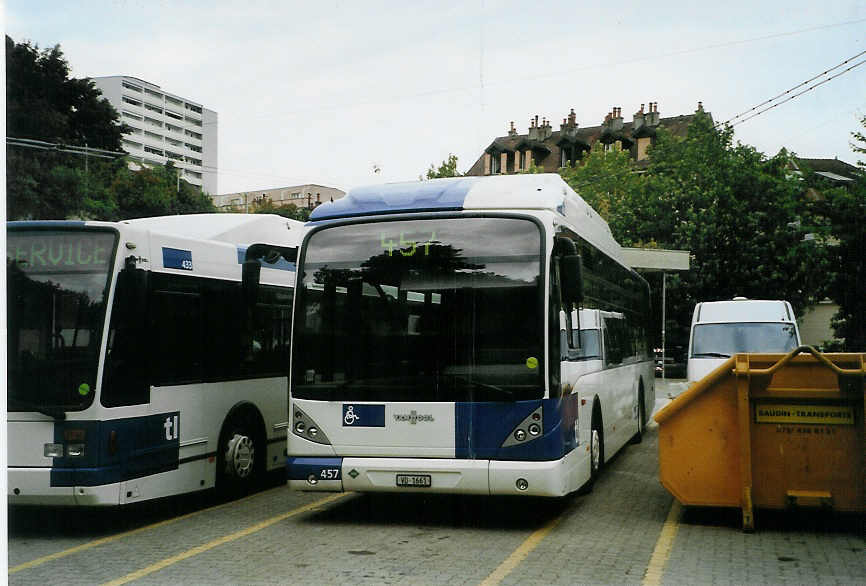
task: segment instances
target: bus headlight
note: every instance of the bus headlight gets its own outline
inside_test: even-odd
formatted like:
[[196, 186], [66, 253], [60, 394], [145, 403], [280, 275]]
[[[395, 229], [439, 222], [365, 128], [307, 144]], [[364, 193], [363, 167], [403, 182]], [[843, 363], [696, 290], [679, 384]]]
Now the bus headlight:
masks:
[[543, 406], [540, 405], [530, 413], [514, 427], [501, 446], [503, 448], [520, 445], [539, 439], [544, 434], [543, 417]]
[[63, 444], [57, 443], [45, 443], [44, 446], [44, 457], [63, 457], [64, 453], [64, 449]]
[[293, 405], [292, 412], [294, 422], [291, 427], [292, 433], [307, 440], [326, 445], [330, 445], [330, 442], [325, 433], [319, 425], [296, 405]]

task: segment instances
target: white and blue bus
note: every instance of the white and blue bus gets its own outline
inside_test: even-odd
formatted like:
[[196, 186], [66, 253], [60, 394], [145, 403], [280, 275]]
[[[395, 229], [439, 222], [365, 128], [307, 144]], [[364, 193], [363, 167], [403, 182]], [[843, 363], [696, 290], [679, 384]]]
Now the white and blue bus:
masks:
[[31, 221], [7, 223], [8, 382], [8, 503], [13, 504], [120, 505], [219, 486], [238, 494], [259, 483], [266, 471], [285, 467], [289, 344], [297, 251], [304, 224], [273, 215], [205, 214], [140, 219], [121, 222]]
[[654, 396], [654, 372], [648, 344], [649, 290], [647, 283], [626, 265], [606, 223], [556, 174], [454, 178], [353, 189], [341, 200], [316, 208], [300, 251], [293, 323], [287, 474], [291, 489], [313, 491], [408, 491], [476, 494], [561, 496], [591, 485], [605, 461], [631, 440], [640, 440]]

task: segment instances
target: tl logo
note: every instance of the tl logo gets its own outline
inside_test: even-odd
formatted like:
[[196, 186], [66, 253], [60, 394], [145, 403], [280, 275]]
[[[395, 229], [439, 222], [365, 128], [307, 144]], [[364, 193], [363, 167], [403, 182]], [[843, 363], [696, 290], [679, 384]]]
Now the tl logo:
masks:
[[165, 430], [165, 439], [170, 441], [179, 438], [179, 415], [167, 416], [163, 425]]

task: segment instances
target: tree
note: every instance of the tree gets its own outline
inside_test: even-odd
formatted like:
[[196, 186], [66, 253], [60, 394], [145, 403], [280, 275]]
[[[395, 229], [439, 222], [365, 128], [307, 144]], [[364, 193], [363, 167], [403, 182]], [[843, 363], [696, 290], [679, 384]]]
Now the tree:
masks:
[[50, 142], [93, 147], [113, 151], [121, 151], [122, 130], [116, 110], [103, 97], [90, 79], [69, 79], [69, 67], [58, 44], [43, 51], [27, 42], [16, 44], [10, 37], [5, 36], [6, 48], [7, 134], [12, 137], [35, 139]]
[[146, 167], [131, 172], [125, 165], [117, 169], [113, 180], [109, 188], [109, 196], [112, 207], [111, 219], [115, 220], [167, 215], [215, 212], [211, 198], [184, 180], [178, 181], [176, 168], [170, 163], [164, 166]]
[[[827, 179], [807, 171], [805, 179], [807, 185], [820, 195], [813, 205], [815, 209], [810, 219], [828, 254], [829, 259], [827, 271], [822, 271], [822, 281], [827, 283], [827, 296], [840, 306], [832, 321], [835, 336], [842, 340], [843, 349], [847, 351], [860, 352], [866, 351], [866, 252], [866, 224], [863, 220], [866, 215], [866, 172], [861, 173], [851, 186], [835, 188]], [[863, 132], [855, 131], [850, 134], [862, 147], [852, 142], [851, 147], [855, 153], [866, 154], [866, 137]], [[857, 166], [866, 171], [866, 161], [858, 159]], [[866, 115], [860, 121], [860, 125], [866, 129]]]
[[451, 177], [458, 177], [464, 175], [457, 170], [458, 157], [452, 153], [436, 168], [432, 163], [426, 173], [426, 177], [419, 177], [420, 180], [429, 179]]
[[629, 153], [617, 148], [605, 153], [601, 143], [596, 142], [590, 152], [586, 153], [577, 165], [570, 165], [561, 169], [560, 174], [567, 183], [594, 209], [609, 223], [618, 223], [627, 222], [629, 218], [627, 203], [631, 195], [640, 191], [643, 181], [642, 176], [637, 173]]
[[671, 280], [668, 292], [668, 331], [674, 344], [686, 344], [691, 313], [695, 302], [731, 298], [737, 294], [748, 297], [787, 299], [799, 313], [822, 297], [822, 289], [814, 277], [827, 262], [823, 250], [803, 241], [803, 234], [791, 228], [807, 212], [801, 184], [787, 173], [788, 154], [783, 152], [770, 159], [747, 144], [732, 145], [732, 129], [716, 129], [708, 115], [698, 111], [683, 140], [661, 130], [649, 154], [650, 163], [644, 178], [636, 181], [611, 210], [613, 234], [623, 246], [630, 246], [653, 242], [664, 248], [690, 250], [692, 257], [690, 270]]
[[[849, 143], [852, 149], [855, 153], [866, 155], [866, 134], [859, 131], [855, 131], [850, 134], [856, 142]], [[857, 165], [866, 172], [866, 160], [858, 160]], [[866, 130], [866, 114], [860, 120], [861, 126]], [[860, 143], [859, 145], [855, 143]]]
[[311, 210], [305, 207], [300, 207], [294, 204], [286, 204], [277, 206], [269, 199], [266, 198], [253, 202], [251, 213], [274, 214], [304, 222], [308, 220], [311, 212]]
[[843, 340], [844, 351], [861, 352], [866, 350], [866, 267], [866, 177], [861, 176], [850, 189], [838, 188], [823, 191], [824, 201], [819, 204], [828, 220], [834, 245], [827, 247], [834, 269], [825, 273], [828, 284], [827, 295], [840, 307], [832, 322], [836, 338]]
[[54, 145], [61, 148], [29, 148], [11, 145], [7, 147], [7, 219], [62, 219], [71, 218], [113, 220], [146, 216], [214, 211], [210, 197], [188, 183], [177, 178], [177, 170], [172, 164], [135, 171], [129, 170], [127, 158], [120, 156], [114, 160], [61, 150], [64, 145], [121, 152], [121, 136], [126, 129], [119, 123], [117, 112], [88, 79], [69, 78], [69, 67], [59, 46], [43, 51], [27, 42], [18, 44], [6, 36], [7, 132], [9, 137], [41, 141], [37, 146]]

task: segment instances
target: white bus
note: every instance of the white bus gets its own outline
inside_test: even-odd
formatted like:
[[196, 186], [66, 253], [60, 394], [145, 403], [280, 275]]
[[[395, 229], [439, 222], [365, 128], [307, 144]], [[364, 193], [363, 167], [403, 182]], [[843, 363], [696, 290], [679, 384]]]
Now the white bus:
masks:
[[[606, 223], [556, 174], [454, 178], [353, 189], [346, 197], [315, 209], [300, 254], [293, 326], [287, 473], [291, 489], [313, 491], [390, 491], [561, 496], [590, 485], [605, 462], [631, 439], [639, 439], [654, 401], [654, 373], [648, 345], [649, 289], [645, 281], [626, 265]], [[584, 317], [603, 332], [601, 348], [590, 348], [592, 332], [579, 335]]]
[[287, 418], [288, 353], [297, 250], [304, 224], [273, 215], [204, 214], [140, 219], [121, 222], [28, 221], [7, 223], [8, 381], [8, 502], [12, 504], [119, 505], [219, 486], [238, 494], [257, 484], [266, 471], [284, 467]]

